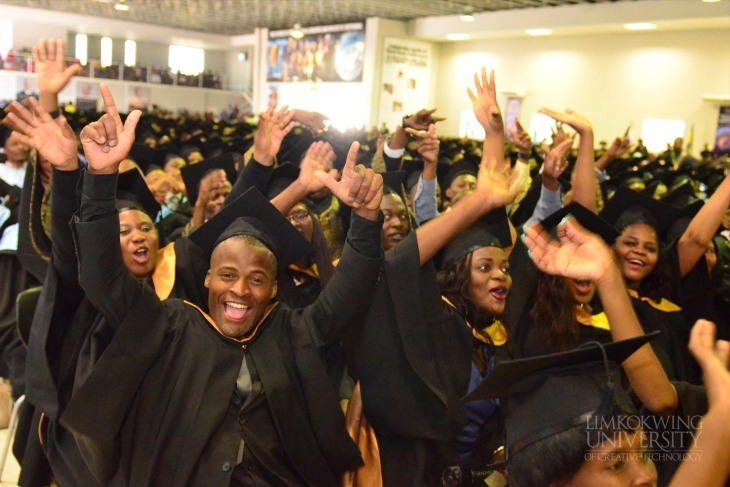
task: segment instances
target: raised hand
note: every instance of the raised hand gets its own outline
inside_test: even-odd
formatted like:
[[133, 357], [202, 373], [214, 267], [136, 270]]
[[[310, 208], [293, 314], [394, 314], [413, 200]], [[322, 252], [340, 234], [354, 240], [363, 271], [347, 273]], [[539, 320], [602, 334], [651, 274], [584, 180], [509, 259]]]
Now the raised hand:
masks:
[[104, 103], [106, 113], [99, 120], [88, 125], [82, 130], [80, 137], [88, 163], [88, 172], [95, 174], [112, 174], [117, 172], [120, 163], [127, 157], [135, 138], [135, 129], [141, 115], [141, 111], [135, 110], [129, 114], [125, 124], [123, 124], [108, 86], [102, 82], [99, 87]]
[[446, 118], [433, 116], [434, 112], [438, 109], [435, 108], [430, 110], [427, 109], [423, 109], [412, 115], [404, 120], [404, 130], [410, 128], [419, 131], [427, 131], [430, 125], [432, 125], [440, 121], [446, 120]]
[[553, 149], [547, 152], [542, 171], [542, 180], [544, 185], [549, 189], [553, 191], [557, 191], [558, 187], [557, 181], [568, 166], [565, 156], [572, 146], [572, 139], [567, 139]]
[[703, 374], [703, 381], [706, 387], [708, 395], [708, 401], [711, 405], [719, 402], [730, 403], [730, 374], [727, 369], [730, 362], [730, 342], [722, 340], [715, 341], [716, 328], [714, 323], [701, 319], [696, 322], [691, 331], [689, 345], [689, 350], [702, 368]]
[[353, 142], [347, 156], [347, 161], [343, 170], [341, 180], [337, 181], [332, 175], [321, 171], [316, 171], [314, 175], [317, 179], [330, 189], [333, 195], [352, 208], [359, 216], [377, 222], [380, 205], [383, 195], [383, 180], [381, 175], [376, 173], [371, 169], [367, 169], [362, 165], [356, 165], [359, 148], [359, 142]]
[[477, 185], [475, 193], [480, 200], [482, 207], [482, 215], [497, 208], [504, 207], [512, 203], [522, 189], [514, 184], [519, 175], [516, 171], [512, 172], [510, 168], [510, 164], [503, 158], [487, 160], [481, 162], [477, 175]]
[[66, 58], [66, 43], [62, 40], [50, 40], [42, 39], [38, 46], [33, 47], [32, 52], [37, 75], [37, 82], [40, 95], [46, 93], [56, 96], [68, 83], [73, 76], [81, 70], [81, 66], [77, 65], [66, 67], [65, 56]]
[[15, 130], [20, 141], [24, 144], [37, 150], [41, 157], [59, 170], [70, 171], [78, 169], [77, 146], [75, 134], [63, 116], [55, 122], [35, 98], [29, 98], [28, 102], [35, 112], [36, 116], [21, 104], [14, 100], [6, 109], [8, 112], [5, 123], [9, 125]]
[[336, 155], [329, 143], [319, 141], [312, 144], [308, 150], [300, 166], [300, 171], [298, 181], [309, 195], [326, 187], [324, 183], [315, 177], [315, 171], [321, 171], [327, 173], [335, 179], [338, 173], [332, 166], [336, 159]]
[[273, 164], [274, 159], [280, 148], [283, 139], [291, 130], [294, 126], [293, 118], [296, 111], [288, 111], [288, 106], [284, 106], [280, 110], [275, 111], [277, 103], [273, 102], [260, 118], [258, 128], [254, 140], [254, 159], [262, 165], [269, 166]]
[[571, 109], [567, 108], [564, 114], [547, 108], [541, 108], [538, 112], [546, 115], [552, 118], [557, 122], [569, 125], [571, 127], [581, 136], [588, 133], [592, 133], [592, 126], [589, 120], [585, 117], [575, 112]]
[[321, 134], [325, 128], [324, 122], [330, 120], [328, 117], [318, 112], [314, 112], [297, 109], [292, 111], [293, 113], [293, 121], [301, 124], [307, 127], [315, 136]]
[[494, 79], [494, 70], [490, 71], [488, 80], [486, 68], [481, 68], [481, 80], [477, 73], [474, 74], [474, 80], [476, 95], [467, 87], [468, 94], [473, 104], [473, 108], [477, 119], [484, 129], [487, 137], [494, 136], [503, 136], [504, 128], [501, 113], [497, 101], [496, 87]]
[[532, 142], [530, 137], [526, 130], [523, 128], [518, 119], [515, 119], [515, 130], [508, 126], [508, 131], [513, 141], [517, 147], [520, 154], [530, 154], [532, 149]]
[[608, 269], [614, 264], [611, 252], [601, 238], [585, 230], [570, 214], [557, 226], [557, 233], [559, 241], [555, 241], [550, 235], [539, 223], [535, 223], [527, 228], [523, 240], [529, 251], [531, 258], [538, 269], [550, 275], [562, 276], [575, 279], [590, 280], [595, 283], [599, 282], [606, 274]]
[[411, 128], [406, 128], [406, 132], [414, 136], [418, 139], [418, 152], [423, 158], [425, 164], [435, 164], [438, 158], [440, 142], [437, 137], [436, 132], [435, 125], [433, 124], [428, 126], [426, 131], [422, 130], [415, 130]]

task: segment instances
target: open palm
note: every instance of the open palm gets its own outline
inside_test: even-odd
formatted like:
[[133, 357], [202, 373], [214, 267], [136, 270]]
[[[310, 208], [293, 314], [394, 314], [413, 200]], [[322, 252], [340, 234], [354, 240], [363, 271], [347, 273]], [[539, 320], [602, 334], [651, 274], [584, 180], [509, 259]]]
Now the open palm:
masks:
[[497, 101], [496, 87], [494, 77], [494, 71], [489, 72], [489, 79], [487, 76], [486, 68], [483, 67], [481, 71], [481, 80], [477, 73], [474, 74], [474, 80], [476, 95], [472, 92], [471, 88], [467, 88], [467, 92], [473, 104], [473, 109], [477, 119], [484, 129], [487, 136], [491, 136], [496, 135], [503, 136], [504, 128], [501, 113]]
[[511, 204], [519, 193], [521, 188], [513, 188], [512, 183], [518, 175], [517, 173], [511, 173], [509, 165], [503, 159], [481, 162], [477, 176], [477, 184], [476, 193], [479, 194], [485, 206], [485, 211], [490, 211], [495, 208], [503, 207]]
[[8, 109], [7, 117], [20, 137], [21, 142], [37, 150], [41, 157], [57, 168], [77, 167], [76, 139], [74, 133], [64, 117], [60, 117], [56, 123], [41, 106], [35, 98], [30, 98], [29, 102], [35, 111], [37, 116], [17, 102], [12, 102]]
[[538, 269], [548, 274], [576, 279], [586, 279], [596, 282], [602, 278], [612, 263], [612, 257], [609, 249], [599, 237], [582, 228], [575, 218], [569, 218], [566, 223], [561, 223], [557, 229], [559, 241], [552, 239], [550, 235], [540, 224], [536, 223], [527, 228], [525, 233], [524, 242], [530, 252], [530, 256]]
[[91, 172], [101, 174], [117, 173], [119, 165], [128, 155], [135, 138], [135, 129], [141, 115], [140, 111], [136, 110], [129, 114], [125, 124], [123, 124], [108, 86], [102, 82], [100, 89], [104, 102], [106, 114], [102, 116], [100, 120], [87, 125], [82, 131], [80, 137], [88, 163], [88, 168]]
[[254, 140], [254, 156], [257, 161], [265, 165], [270, 165], [280, 149], [283, 139], [295, 125], [292, 121], [295, 111], [287, 111], [288, 106], [284, 106], [279, 110], [275, 112], [276, 104], [274, 102], [260, 118], [258, 128]]
[[33, 57], [37, 75], [38, 88], [40, 93], [59, 93], [68, 83], [71, 77], [80, 71], [81, 66], [76, 65], [66, 68], [65, 58], [66, 54], [66, 48], [65, 41], [61, 40], [41, 40], [40, 45], [33, 47]]
[[325, 187], [324, 183], [314, 176], [315, 171], [322, 171], [329, 174], [334, 178], [338, 172], [331, 168], [336, 158], [335, 154], [329, 143], [318, 141], [311, 145], [307, 153], [300, 166], [299, 181], [309, 194], [319, 191]]

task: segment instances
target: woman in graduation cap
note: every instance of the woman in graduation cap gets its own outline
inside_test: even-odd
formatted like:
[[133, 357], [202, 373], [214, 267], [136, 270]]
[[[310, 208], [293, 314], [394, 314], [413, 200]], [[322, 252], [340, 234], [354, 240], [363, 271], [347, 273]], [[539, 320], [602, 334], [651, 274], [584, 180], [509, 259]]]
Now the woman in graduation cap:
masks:
[[[686, 383], [670, 382], [648, 342], [630, 303], [622, 273], [606, 243], [580, 226], [574, 218], [567, 218], [557, 227], [557, 242], [538, 224], [527, 229], [525, 243], [536, 266], [543, 272], [575, 279], [587, 279], [596, 284], [606, 311], [614, 325], [611, 330], [615, 343], [591, 350], [585, 347], [570, 352], [505, 363], [482, 384], [481, 392], [488, 392], [487, 397], [509, 396], [506, 406], [506, 443], [508, 470], [511, 485], [564, 485], [576, 487], [610, 485], [668, 485], [677, 462], [661, 461], [655, 466], [645, 453], [681, 453], [696, 441], [679, 441], [666, 444], [666, 434], [691, 433], [681, 426], [665, 430], [663, 435], [643, 436], [650, 433], [639, 427], [616, 426], [620, 418], [638, 418], [628, 398], [614, 379], [607, 379], [601, 357], [621, 363], [636, 394], [651, 414], [666, 416], [674, 415], [686, 424], [696, 425], [697, 416], [706, 412], [704, 390]], [[728, 344], [718, 347], [718, 357], [726, 363], [713, 362], [714, 331], [707, 328], [708, 323], [698, 321], [689, 345], [707, 373], [713, 419], [730, 405], [726, 400], [728, 388], [727, 371], [717, 376], [718, 371], [726, 368]], [[706, 480], [697, 485], [721, 485], [728, 470], [724, 467], [710, 474], [697, 468], [696, 473]], [[642, 421], [641, 425], [658, 425], [660, 434], [663, 422]], [[723, 452], [711, 452], [715, 459], [726, 455], [727, 449], [722, 447]], [[542, 378], [520, 379], [537, 372]], [[593, 356], [593, 373], [587, 359]], [[696, 431], [703, 434], [701, 425]], [[629, 342], [637, 342], [627, 349]], [[545, 414], [537, 414], [536, 407]]]
[[[724, 212], [730, 205], [730, 176], [726, 176], [717, 190], [692, 219], [680, 237], [665, 247], [661, 239], [670, 225], [680, 216], [678, 210], [635, 192], [620, 188], [600, 214], [621, 233], [612, 247], [636, 306], [650, 306], [654, 312], [676, 336], [679, 343], [687, 343], [691, 324], [697, 319], [707, 316], [713, 310], [698, 310], [691, 306], [692, 300], [702, 300], [703, 296], [711, 287], [704, 258], [704, 254], [720, 223]], [[700, 383], [701, 379], [697, 364], [685, 352], [684, 378], [694, 383]]]
[[[87, 465], [99, 482], [121, 481], [128, 485], [336, 485], [337, 475], [360, 464], [359, 453], [346, 434], [337, 399], [328, 381], [318, 348], [336, 338], [338, 329], [364, 310], [381, 265], [379, 204], [383, 180], [355, 164], [357, 145], [353, 147], [340, 183], [323, 173], [319, 178], [342, 200], [356, 207], [349, 240], [334, 282], [310, 308], [294, 311], [276, 302], [276, 268], [302, 256], [301, 237], [262, 197], [251, 191], [234, 202], [192, 236], [211, 259], [206, 282], [212, 318], [193, 305], [177, 300], [162, 300], [128, 273], [116, 245], [117, 220], [113, 197], [117, 166], [131, 144], [136, 112], [131, 115], [124, 130], [107, 87], [101, 87], [109, 117], [82, 134], [90, 169], [83, 177], [82, 200], [76, 229], [81, 286], [109, 323], [114, 335], [87, 378], [74, 384], [75, 392], [60, 420], [72, 432]], [[253, 217], [239, 218], [243, 203]]]
[[[476, 114], [487, 134], [475, 192], [466, 196], [451, 210], [419, 227], [386, 254], [386, 263], [364, 324], [359, 328], [353, 328], [345, 340], [353, 376], [359, 381], [364, 416], [372, 427], [380, 456], [379, 464], [369, 463], [386, 487], [440, 485], [443, 469], [461, 462], [459, 453], [468, 456], [475, 448], [475, 440], [485, 417], [494, 411], [494, 403], [470, 415], [459, 399], [481, 381], [493, 357], [491, 350], [485, 348], [492, 317], [498, 314], [510, 285], [502, 244], [485, 232], [485, 225], [476, 222], [492, 211], [501, 209], [502, 221], [506, 227], [503, 207], [516, 195], [517, 190], [510, 190], [503, 152], [503, 124], [496, 98], [493, 72], [488, 80], [486, 70], [482, 70], [481, 77], [475, 75], [477, 95], [472, 97]], [[479, 254], [464, 274], [469, 276], [458, 289], [443, 290], [453, 305], [443, 301], [433, 257], [460, 232], [469, 233], [469, 239], [456, 238], [448, 255], [460, 261], [465, 255]], [[492, 314], [483, 318], [481, 307], [489, 308]], [[475, 431], [463, 431], [468, 424]], [[493, 328], [504, 332], [498, 323]]]

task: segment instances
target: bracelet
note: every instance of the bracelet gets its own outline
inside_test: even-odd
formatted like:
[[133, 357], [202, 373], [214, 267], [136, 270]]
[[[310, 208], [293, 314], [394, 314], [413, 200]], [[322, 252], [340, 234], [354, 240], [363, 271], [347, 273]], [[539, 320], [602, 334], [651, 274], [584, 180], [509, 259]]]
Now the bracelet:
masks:
[[60, 108], [54, 111], [49, 113], [50, 117], [54, 119], [60, 117], [61, 113]]
[[524, 153], [518, 152], [518, 159], [520, 159], [528, 161], [531, 159], [531, 154], [529, 153]]

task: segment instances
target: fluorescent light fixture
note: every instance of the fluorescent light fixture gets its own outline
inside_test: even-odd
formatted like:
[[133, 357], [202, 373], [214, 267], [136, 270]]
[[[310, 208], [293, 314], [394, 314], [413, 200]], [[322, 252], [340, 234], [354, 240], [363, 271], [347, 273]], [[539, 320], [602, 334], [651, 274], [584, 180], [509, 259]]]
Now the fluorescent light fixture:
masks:
[[102, 67], [109, 67], [112, 63], [112, 47], [113, 43], [111, 38], [107, 37], [101, 37], [101, 57], [100, 61]]
[[469, 14], [465, 14], [460, 17], [461, 22], [462, 21], [467, 22], [471, 22], [475, 21], [475, 17], [473, 15]]
[[76, 34], [75, 39], [75, 56], [79, 61], [81, 65], [85, 66], [87, 63], [88, 41], [87, 35], [83, 34]]
[[136, 42], [132, 40], [126, 40], [125, 45], [124, 62], [126, 66], [134, 66], [136, 63]]
[[115, 9], [119, 11], [128, 11], [130, 7], [124, 4], [119, 3], [115, 5]]
[[456, 41], [467, 40], [471, 38], [469, 34], [463, 34], [457, 33], [455, 34], [448, 34], [445, 36], [447, 40]]
[[716, 3], [720, 1], [721, 0], [703, 0], [704, 3]]
[[528, 29], [524, 32], [528, 35], [535, 36], [541, 36], [550, 35], [552, 34], [552, 30], [548, 29], [541, 28], [537, 29]]
[[658, 27], [654, 24], [646, 22], [645, 22], [643, 23], [629, 23], [624, 25], [625, 28], [629, 30], [650, 30], [655, 29]]

